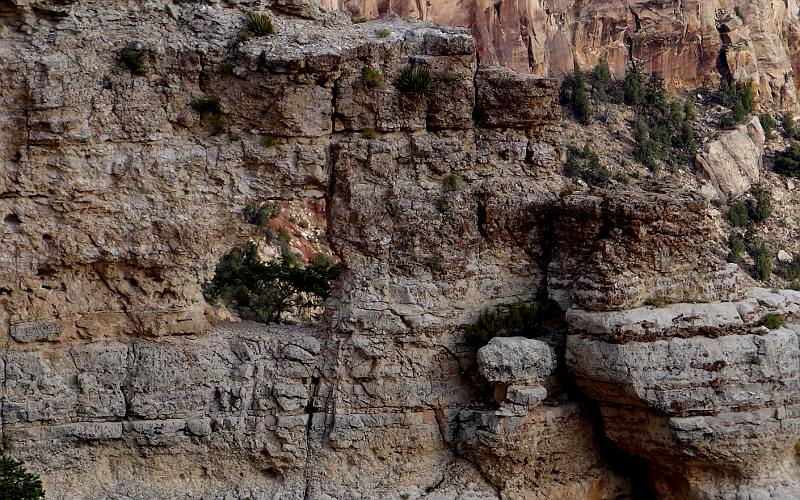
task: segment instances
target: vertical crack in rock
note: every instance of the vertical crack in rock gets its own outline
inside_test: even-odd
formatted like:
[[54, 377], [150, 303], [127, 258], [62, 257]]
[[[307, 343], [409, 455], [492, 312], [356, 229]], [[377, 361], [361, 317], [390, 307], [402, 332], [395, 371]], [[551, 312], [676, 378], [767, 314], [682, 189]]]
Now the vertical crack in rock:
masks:
[[304, 409], [304, 413], [307, 417], [305, 429], [305, 437], [306, 447], [304, 472], [305, 476], [305, 486], [303, 498], [306, 500], [310, 499], [310, 485], [312, 470], [312, 465], [313, 453], [311, 441], [311, 435], [313, 424], [315, 410], [320, 409], [315, 407], [314, 402], [318, 395], [320, 383], [320, 376], [312, 376], [311, 381], [311, 389], [308, 403]]

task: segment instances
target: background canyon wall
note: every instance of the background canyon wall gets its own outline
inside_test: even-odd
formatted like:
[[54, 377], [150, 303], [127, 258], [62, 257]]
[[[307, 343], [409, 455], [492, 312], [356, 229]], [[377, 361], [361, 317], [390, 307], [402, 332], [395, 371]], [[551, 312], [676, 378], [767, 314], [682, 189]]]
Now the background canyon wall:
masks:
[[800, 66], [800, 8], [796, 1], [757, 0], [748, 2], [731, 0], [683, 0], [665, 1], [643, 0], [528, 0], [512, 1], [462, 0], [456, 1], [434, 0], [423, 2], [407, 0], [374, 1], [370, 0], [328, 1], [328, 6], [376, 18], [390, 15], [435, 21], [447, 25], [469, 27], [478, 42], [481, 60], [500, 64], [525, 72], [557, 78], [572, 72], [575, 62], [584, 68], [593, 67], [601, 57], [605, 57], [616, 75], [621, 77], [631, 60], [641, 61], [646, 70], [660, 73], [674, 89], [688, 90], [704, 86], [716, 86], [719, 79], [732, 77], [738, 81], [753, 81], [764, 104], [794, 109], [797, 103], [796, 92]]

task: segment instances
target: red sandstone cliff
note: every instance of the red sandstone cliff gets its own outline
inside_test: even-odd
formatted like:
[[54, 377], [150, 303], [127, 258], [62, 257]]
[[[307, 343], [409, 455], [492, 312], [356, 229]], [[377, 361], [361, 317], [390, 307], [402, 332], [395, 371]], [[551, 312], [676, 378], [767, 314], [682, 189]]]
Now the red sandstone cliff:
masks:
[[643, 61], [647, 69], [661, 73], [675, 89], [688, 89], [715, 84], [719, 77], [731, 75], [738, 80], [753, 79], [763, 102], [789, 108], [796, 107], [797, 68], [800, 64], [800, 10], [797, 0], [572, 0], [426, 0], [327, 0], [328, 7], [357, 12], [371, 18], [391, 15], [432, 20], [444, 24], [470, 27], [478, 40], [481, 59], [542, 75], [559, 76], [571, 70], [575, 61], [585, 67], [594, 65], [600, 57], [605, 56], [616, 73], [621, 75], [630, 57]]

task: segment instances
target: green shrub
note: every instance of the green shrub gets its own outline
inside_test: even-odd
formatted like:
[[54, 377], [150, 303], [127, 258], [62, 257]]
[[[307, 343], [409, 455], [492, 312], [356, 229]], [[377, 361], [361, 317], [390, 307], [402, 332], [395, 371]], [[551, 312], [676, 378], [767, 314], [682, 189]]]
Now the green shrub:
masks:
[[130, 73], [140, 76], [145, 75], [149, 69], [148, 62], [150, 51], [142, 46], [142, 44], [133, 42], [129, 44], [121, 50], [119, 57], [122, 64], [126, 66]]
[[611, 178], [611, 174], [609, 170], [602, 165], [597, 154], [592, 150], [591, 146], [587, 143], [582, 150], [570, 145], [567, 151], [567, 158], [563, 168], [564, 176], [572, 178], [579, 177], [585, 182], [590, 185], [599, 185], [607, 183]]
[[381, 28], [376, 31], [376, 34], [381, 38], [385, 38], [391, 35], [391, 31], [385, 28]]
[[427, 256], [424, 262], [426, 267], [429, 269], [432, 274], [439, 274], [443, 269], [443, 259], [441, 255], [437, 254], [432, 254]]
[[762, 222], [768, 218], [772, 214], [773, 209], [770, 197], [765, 188], [758, 186], [752, 192], [754, 199], [748, 205], [748, 213], [749, 217], [753, 222], [758, 223]]
[[7, 454], [6, 450], [0, 447], [0, 499], [5, 500], [37, 500], [46, 498], [42, 482], [38, 475], [27, 471], [22, 461], [16, 460]]
[[759, 120], [765, 135], [766, 141], [770, 141], [773, 137], [773, 131], [776, 125], [775, 121], [771, 114], [765, 113], [760, 115]]
[[262, 230], [266, 228], [268, 222], [278, 216], [281, 212], [281, 206], [277, 203], [249, 203], [243, 211], [244, 218], [247, 223], [258, 226]]
[[800, 280], [800, 254], [794, 254], [791, 262], [785, 263], [779, 263], [778, 270], [777, 270], [782, 277], [788, 281], [794, 282]]
[[787, 139], [793, 139], [797, 138], [797, 130], [794, 118], [792, 114], [788, 112], [784, 112], [780, 118], [781, 124], [784, 134]]
[[206, 298], [209, 302], [219, 301], [236, 310], [243, 319], [249, 319], [265, 323], [274, 323], [281, 322], [286, 312], [293, 311], [307, 311], [321, 306], [333, 290], [333, 284], [341, 272], [341, 265], [333, 263], [330, 257], [320, 255], [311, 266], [304, 266], [285, 258], [278, 261], [265, 263], [259, 259], [256, 245], [248, 241], [242, 250], [234, 250], [222, 257], [216, 268], [213, 280], [205, 285], [203, 291]]
[[644, 83], [644, 77], [639, 66], [634, 63], [626, 72], [622, 85], [624, 102], [629, 105], [638, 107], [644, 105], [646, 100], [646, 91]]
[[562, 104], [569, 106], [580, 123], [587, 125], [591, 122], [593, 113], [589, 93], [587, 87], [587, 76], [581, 69], [579, 65], [575, 62], [573, 74], [565, 77], [562, 83], [559, 95]]
[[263, 147], [267, 148], [271, 148], [276, 147], [278, 143], [277, 139], [273, 136], [269, 135], [264, 135], [266, 136], [262, 136], [260, 142]]
[[694, 105], [691, 101], [687, 100], [684, 103], [684, 115], [687, 120], [694, 120], [696, 116], [696, 110]]
[[774, 166], [774, 170], [778, 173], [791, 177], [800, 177], [800, 143], [793, 143], [785, 150], [776, 155]]
[[466, 340], [475, 347], [481, 347], [485, 345], [493, 338], [497, 336], [523, 336], [529, 338], [534, 338], [565, 329], [564, 313], [554, 301], [544, 300], [528, 303], [521, 301], [508, 305], [499, 306], [493, 310], [487, 309], [481, 313], [476, 323], [465, 328]]
[[397, 83], [398, 88], [404, 93], [425, 97], [429, 97], [432, 92], [433, 85], [430, 70], [424, 66], [417, 64], [407, 66], [403, 69]]
[[652, 172], [656, 172], [658, 163], [661, 157], [661, 148], [659, 143], [651, 138], [650, 128], [645, 118], [641, 116], [637, 116], [633, 123], [634, 153], [635, 158]]
[[449, 201], [444, 197], [440, 197], [436, 199], [435, 205], [437, 209], [440, 213], [443, 213], [449, 210], [450, 204], [449, 206]]
[[273, 34], [274, 32], [272, 20], [267, 14], [261, 13], [250, 13], [247, 18], [246, 23], [247, 29], [246, 27], [247, 34], [251, 34], [256, 37], [261, 37]]
[[745, 118], [755, 110], [755, 103], [752, 82], [748, 82], [743, 85], [735, 83], [731, 80], [722, 80], [716, 95], [717, 101], [722, 105], [730, 110], [730, 113], [724, 115], [720, 122], [720, 127], [724, 129], [730, 129], [734, 128], [744, 121]]
[[590, 79], [592, 88], [592, 96], [601, 100], [606, 100], [614, 82], [613, 81], [608, 63], [605, 58], [601, 58], [595, 66], [590, 75]]
[[591, 123], [592, 119], [592, 109], [587, 88], [587, 79], [585, 74], [577, 63], [575, 62], [572, 80], [573, 87], [572, 92], [572, 109], [581, 124], [587, 125]]
[[744, 242], [740, 236], [734, 234], [729, 237], [728, 243], [729, 243], [730, 252], [728, 258], [728, 262], [735, 263], [740, 263], [742, 258], [742, 254], [744, 251]]
[[212, 127], [212, 131], [214, 135], [219, 135], [225, 132], [226, 128], [226, 122], [224, 117], [219, 99], [215, 96], [208, 95], [202, 98], [196, 99], [191, 103], [192, 109], [199, 113], [202, 117], [206, 118]]
[[235, 64], [228, 62], [224, 63], [220, 66], [220, 72], [224, 74], [233, 74], [235, 68]]
[[453, 192], [459, 189], [462, 179], [461, 175], [456, 172], [451, 172], [446, 176], [442, 182], [442, 192], [446, 193]]
[[355, 15], [351, 17], [351, 22], [354, 24], [366, 23], [367, 19], [366, 17], [362, 15]]
[[668, 297], [661, 295], [656, 295], [650, 296], [645, 299], [643, 303], [646, 307], [647, 306], [658, 308], [662, 308], [668, 306], [672, 301]]
[[758, 243], [755, 247], [752, 255], [755, 262], [755, 278], [762, 281], [769, 279], [772, 273], [772, 263], [773, 263], [771, 254], [764, 243]]
[[747, 226], [749, 219], [747, 205], [741, 201], [737, 201], [730, 206], [727, 215], [728, 219], [734, 227], [743, 227]]
[[362, 72], [362, 77], [365, 84], [368, 88], [373, 89], [379, 86], [383, 81], [383, 76], [381, 72], [377, 69], [366, 65]]
[[784, 318], [780, 314], [774, 313], [769, 313], [760, 320], [760, 325], [764, 326], [771, 330], [781, 328], [784, 323]]

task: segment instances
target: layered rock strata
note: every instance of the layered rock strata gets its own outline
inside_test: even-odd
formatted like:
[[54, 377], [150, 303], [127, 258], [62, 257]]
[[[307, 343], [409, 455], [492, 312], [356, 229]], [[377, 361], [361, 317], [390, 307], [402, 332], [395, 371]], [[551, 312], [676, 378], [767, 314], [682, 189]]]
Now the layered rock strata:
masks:
[[[661, 329], [651, 338], [628, 332], [608, 338], [590, 318], [630, 314], [655, 294], [684, 302], [745, 300], [734, 269], [717, 256], [708, 204], [699, 193], [654, 191], [572, 192], [559, 170], [564, 146], [556, 135], [557, 82], [478, 65], [475, 42], [466, 31], [399, 21], [357, 24], [299, 1], [272, 4], [275, 35], [241, 40], [246, 10], [220, 3], [190, 3], [16, 2], [3, 8], [0, 175], [0, 321], [2, 328], [2, 430], [4, 442], [42, 476], [52, 498], [272, 498], [423, 497], [622, 498], [633, 493], [632, 473], [599, 430], [594, 405], [606, 414], [605, 392], [591, 388], [595, 364], [576, 365], [578, 338], [648, 350], [645, 341], [682, 336]], [[246, 204], [270, 200], [311, 207], [324, 216], [327, 242], [345, 267], [320, 325], [287, 327], [219, 322], [200, 293], [219, 257], [254, 234], [241, 215]], [[557, 333], [519, 355], [536, 373], [502, 381], [480, 368], [462, 330], [486, 307], [548, 295], [572, 310], [570, 341]], [[784, 354], [763, 357], [768, 376], [747, 375], [788, 413], [796, 385], [791, 338], [781, 329]], [[759, 471], [752, 481], [718, 473], [728, 448], [708, 446], [689, 470], [704, 480], [687, 482], [687, 492], [747, 490], [767, 477]], [[798, 437], [789, 429], [765, 439], [763, 459], [778, 471], [790, 471]], [[435, 83], [429, 99], [401, 92], [394, 83], [409, 63], [428, 67]], [[734, 419], [728, 428], [734, 440], [747, 441], [751, 424]], [[216, 117], [192, 109], [199, 99], [220, 104]], [[379, 71], [384, 81], [374, 87], [363, 79], [366, 66]], [[608, 438], [635, 458], [640, 452], [608, 430]], [[587, 396], [571, 388], [565, 358]], [[717, 404], [737, 417], [750, 410]], [[672, 478], [653, 475], [653, 488]], [[699, 377], [691, 383], [703, 388], [713, 382]], [[709, 335], [686, 327], [683, 336]]]
[[[796, 315], [800, 309], [800, 292], [753, 289], [746, 300], [719, 304], [675, 304], [654, 312], [636, 309], [620, 313], [593, 313], [577, 310], [570, 311], [573, 332], [567, 339], [566, 362], [582, 390], [599, 403], [606, 435], [621, 448], [645, 460], [650, 466], [651, 482], [659, 498], [797, 498], [800, 494], [800, 469], [796, 445], [800, 436], [800, 325], [795, 321], [773, 330], [751, 326], [768, 313]], [[630, 334], [626, 343], [617, 341], [620, 330]]]

